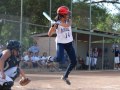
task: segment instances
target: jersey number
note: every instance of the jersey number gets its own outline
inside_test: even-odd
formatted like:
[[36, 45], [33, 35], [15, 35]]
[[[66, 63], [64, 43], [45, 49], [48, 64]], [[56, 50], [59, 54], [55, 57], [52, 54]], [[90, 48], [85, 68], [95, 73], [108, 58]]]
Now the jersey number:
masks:
[[66, 32], [66, 38], [70, 37], [69, 31], [67, 34]]

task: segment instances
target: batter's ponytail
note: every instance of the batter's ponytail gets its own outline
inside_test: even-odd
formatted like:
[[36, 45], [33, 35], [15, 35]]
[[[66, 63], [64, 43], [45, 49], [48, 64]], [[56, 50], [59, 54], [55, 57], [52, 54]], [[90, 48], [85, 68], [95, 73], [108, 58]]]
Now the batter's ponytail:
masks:
[[59, 14], [53, 19], [56, 21], [58, 21], [62, 18], [64, 18], [64, 15], [59, 15]]

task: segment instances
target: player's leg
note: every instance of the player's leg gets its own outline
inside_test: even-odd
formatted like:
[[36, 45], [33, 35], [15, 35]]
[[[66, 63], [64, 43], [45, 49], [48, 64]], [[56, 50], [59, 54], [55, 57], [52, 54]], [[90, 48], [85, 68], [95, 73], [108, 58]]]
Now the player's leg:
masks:
[[76, 58], [75, 51], [72, 45], [72, 43], [67, 44], [65, 45], [65, 49], [70, 59], [70, 64], [69, 64], [65, 73], [63, 77], [63, 79], [66, 79], [67, 84], [71, 85], [69, 84], [71, 84], [67, 78], [68, 78], [68, 76], [72, 70], [76, 65], [77, 63]]
[[119, 57], [115, 57], [114, 59], [114, 63], [115, 65], [114, 69], [118, 69], [118, 63]]
[[94, 58], [94, 64], [96, 66], [94, 66], [96, 70], [97, 61], [97, 58]]
[[20, 71], [18, 67], [13, 67], [11, 68], [6, 71], [5, 70], [5, 74], [12, 78], [14, 80], [20, 75]]
[[117, 66], [116, 66], [118, 70], [119, 68], [119, 57], [116, 57], [116, 62]]
[[116, 71], [117, 67], [116, 56], [115, 58], [114, 56], [114, 68]]
[[2, 76], [0, 72], [0, 90], [11, 90], [12, 85], [13, 87], [14, 81], [13, 82], [12, 78], [10, 78], [10, 77], [6, 75], [5, 77], [7, 78], [3, 79], [2, 80]]
[[94, 67], [95, 65], [95, 60], [92, 56], [91, 61], [91, 68], [92, 70], [96, 68]]
[[88, 71], [89, 67], [89, 57], [87, 55], [86, 60], [86, 68]]
[[62, 68], [62, 64], [64, 63], [64, 48], [63, 44], [57, 43], [57, 54], [56, 61], [59, 62], [59, 68]]
[[[8, 89], [6, 90], [11, 90], [11, 88], [14, 84], [14, 80], [19, 76], [20, 72], [19, 68], [17, 67], [13, 67], [11, 68], [6, 71], [5, 70], [5, 74], [9, 77], [7, 81], [8, 87]], [[10, 78], [10, 79], [9, 80], [9, 78]], [[11, 80], [11, 81], [10, 82], [10, 80]]]

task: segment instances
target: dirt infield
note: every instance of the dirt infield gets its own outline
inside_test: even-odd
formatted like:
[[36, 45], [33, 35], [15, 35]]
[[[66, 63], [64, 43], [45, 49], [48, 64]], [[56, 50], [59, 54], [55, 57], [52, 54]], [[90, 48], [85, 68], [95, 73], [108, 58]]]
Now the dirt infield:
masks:
[[70, 74], [69, 78], [71, 81], [71, 85], [67, 85], [65, 82], [60, 79], [64, 72], [41, 72], [38, 74], [27, 74], [28, 77], [32, 80], [31, 83], [26, 86], [20, 86], [18, 83], [18, 78], [16, 81], [14, 86], [12, 90], [120, 90], [120, 71], [74, 71]]

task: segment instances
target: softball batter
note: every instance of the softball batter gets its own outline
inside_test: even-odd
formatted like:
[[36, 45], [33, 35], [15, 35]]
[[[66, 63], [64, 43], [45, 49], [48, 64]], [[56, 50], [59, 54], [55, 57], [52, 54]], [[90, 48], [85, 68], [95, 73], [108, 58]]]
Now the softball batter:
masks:
[[63, 61], [64, 59], [64, 51], [65, 49], [70, 59], [70, 64], [68, 66], [66, 71], [61, 79], [65, 81], [69, 86], [71, 83], [68, 78], [68, 76], [72, 70], [76, 65], [77, 62], [76, 59], [75, 51], [72, 44], [73, 40], [71, 25], [72, 23], [71, 19], [69, 18], [70, 14], [70, 12], [68, 8], [69, 7], [64, 6], [60, 6], [57, 10], [57, 15], [55, 19], [56, 23], [57, 24], [52, 25], [49, 30], [48, 35], [48, 36], [52, 36], [52, 35], [55, 31], [57, 35], [56, 38], [55, 42], [56, 40], [56, 44], [57, 48], [56, 46], [57, 52], [57, 61]]

